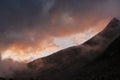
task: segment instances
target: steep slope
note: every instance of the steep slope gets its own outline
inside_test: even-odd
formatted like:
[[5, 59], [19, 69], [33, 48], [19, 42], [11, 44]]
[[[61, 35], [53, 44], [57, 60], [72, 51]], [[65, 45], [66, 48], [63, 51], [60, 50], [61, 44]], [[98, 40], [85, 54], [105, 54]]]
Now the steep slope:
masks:
[[[120, 43], [120, 38], [119, 40], [120, 32], [119, 34], [120, 28], [120, 21], [114, 18], [103, 31], [98, 34], [94, 37], [89, 40], [83, 44], [78, 46], [71, 47], [57, 52], [52, 55], [51, 55], [47, 57], [38, 59], [32, 62], [28, 63], [28, 67], [32, 70], [31, 72], [33, 76], [27, 76], [27, 75], [23, 77], [24, 76], [17, 76], [17, 80], [19, 78], [26, 79], [31, 77], [31, 78], [43, 80], [91, 80], [99, 78], [99, 75], [103, 75], [102, 74], [103, 71], [108, 69], [106, 68], [110, 66], [109, 65], [108, 63], [112, 63], [110, 65], [114, 65], [112, 64], [118, 59], [119, 62], [119, 55], [116, 54], [120, 51], [117, 52], [117, 50], [119, 50], [118, 43]], [[110, 55], [115, 54], [118, 56], [112, 56]], [[104, 72], [106, 73], [110, 73], [106, 71]], [[115, 43], [116, 41], [117, 39], [117, 43]], [[112, 60], [112, 61], [109, 60], [113, 59]], [[118, 66], [117, 64], [116, 67]], [[94, 76], [95, 74], [95, 78]]]
[[86, 65], [78, 71], [79, 73], [75, 75], [73, 75], [73, 76], [66, 79], [66, 80], [70, 80], [68, 79], [73, 80], [120, 80], [120, 62], [119, 64], [120, 60], [120, 36], [110, 44], [108, 48], [104, 51], [102, 55], [98, 57], [93, 61]]

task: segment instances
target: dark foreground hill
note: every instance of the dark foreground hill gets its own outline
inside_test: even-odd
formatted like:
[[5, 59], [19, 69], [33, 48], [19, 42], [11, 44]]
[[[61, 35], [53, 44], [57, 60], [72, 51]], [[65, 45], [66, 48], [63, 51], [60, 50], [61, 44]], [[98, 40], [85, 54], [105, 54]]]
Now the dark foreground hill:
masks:
[[30, 71], [24, 71], [16, 72], [14, 76], [14, 79], [19, 80], [34, 80], [32, 79], [39, 80], [120, 80], [120, 40], [120, 21], [114, 18], [103, 31], [98, 34], [86, 42], [81, 45], [76, 46], [65, 49], [57, 52], [47, 57], [38, 59], [32, 62], [28, 63], [28, 68], [29, 66]]

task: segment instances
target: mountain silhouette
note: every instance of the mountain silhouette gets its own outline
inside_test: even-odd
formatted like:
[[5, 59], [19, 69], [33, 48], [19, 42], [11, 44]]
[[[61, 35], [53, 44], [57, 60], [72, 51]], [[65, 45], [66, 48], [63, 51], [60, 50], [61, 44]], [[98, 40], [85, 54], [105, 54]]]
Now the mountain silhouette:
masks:
[[15, 73], [14, 79], [19, 80], [59, 80], [120, 80], [120, 40], [120, 22], [118, 19], [114, 18], [115, 19], [112, 19], [105, 29], [99, 33], [95, 36], [84, 43], [80, 45], [76, 46], [70, 47], [66, 49], [61, 50], [49, 56], [35, 60], [27, 64], [28, 68], [29, 66], [30, 71], [23, 71]]

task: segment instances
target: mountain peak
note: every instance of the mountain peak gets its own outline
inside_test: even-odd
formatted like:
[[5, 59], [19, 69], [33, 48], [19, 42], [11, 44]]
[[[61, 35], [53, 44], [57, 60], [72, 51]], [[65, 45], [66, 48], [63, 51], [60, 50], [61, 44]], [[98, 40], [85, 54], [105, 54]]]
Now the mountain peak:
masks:
[[[111, 43], [112, 42], [119, 36], [120, 36], [120, 32], [119, 34], [120, 28], [120, 21], [118, 19], [114, 18], [110, 21], [110, 22], [105, 29], [92, 38], [81, 45], [76, 46], [72, 47], [62, 50], [59, 51], [51, 55], [44, 58], [41, 58], [29, 63], [28, 66], [32, 68], [33, 66], [37, 67], [39, 63], [43, 62], [42, 63], [42, 65], [49, 65], [47, 64], [51, 65], [55, 64], [60, 66], [65, 63], [65, 64], [69, 64], [72, 61], [77, 60], [90, 61], [97, 57], [97, 56], [101, 55], [102, 51], [103, 53], [104, 51]], [[59, 64], [60, 63], [62, 64]]]
[[[105, 29], [92, 38], [81, 45], [75, 46], [62, 50], [59, 51], [49, 56], [35, 60], [35, 61], [28, 63], [28, 67], [32, 69], [33, 70], [32, 73], [34, 72], [35, 77], [42, 80], [90, 80], [88, 79], [84, 79], [87, 77], [92, 73], [92, 69], [96, 71], [95, 72], [100, 73], [95, 70], [96, 69], [101, 67], [98, 66], [102, 65], [102, 71], [103, 69], [108, 67], [106, 67], [100, 63], [102, 62], [104, 63], [101, 57], [99, 62], [100, 62], [96, 68], [96, 65], [98, 61], [97, 59], [101, 56], [107, 53], [107, 54], [112, 52], [113, 51], [118, 51], [117, 53], [119, 52], [119, 48], [115, 48], [119, 45], [117, 45], [120, 41], [120, 32], [119, 34], [120, 28], [120, 21], [118, 19], [114, 18], [110, 21], [110, 22]], [[115, 57], [111, 59], [114, 59], [119, 60], [118, 57], [114, 56]], [[89, 68], [88, 64], [90, 64], [93, 66]], [[87, 66], [87, 70], [83, 68], [86, 66]], [[76, 79], [76, 76], [81, 78], [77, 79]], [[83, 79], [80, 77], [85, 77], [83, 76], [87, 76]], [[112, 51], [109, 52], [109, 51], [112, 47]], [[105, 59], [106, 62], [108, 62], [111, 60], [108, 61]], [[73, 77], [73, 79], [72, 79], [68, 77]], [[91, 64], [93, 62], [96, 64]], [[107, 63], [105, 65], [109, 66]], [[88, 72], [86, 71], [90, 71], [90, 73]], [[107, 58], [108, 54], [106, 57], [104, 57]], [[96, 74], [91, 75], [92, 76]], [[118, 43], [115, 43], [116, 42]]]
[[119, 18], [118, 20], [115, 16], [111, 21], [110, 23], [117, 22], [119, 22]]
[[109, 23], [106, 28], [109, 27], [118, 27], [116, 26], [114, 25], [120, 23], [120, 21], [116, 18], [114, 17]]

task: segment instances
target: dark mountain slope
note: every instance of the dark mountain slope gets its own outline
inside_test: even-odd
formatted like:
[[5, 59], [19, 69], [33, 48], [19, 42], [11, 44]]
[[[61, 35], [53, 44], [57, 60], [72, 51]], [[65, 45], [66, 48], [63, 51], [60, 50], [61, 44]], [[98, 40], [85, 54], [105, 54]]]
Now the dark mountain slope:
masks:
[[79, 72], [78, 74], [71, 77], [72, 78], [65, 79], [67, 80], [71, 79], [69, 80], [120, 80], [120, 37], [118, 38], [110, 44], [110, 45], [105, 51], [103, 54], [103, 55], [100, 56], [96, 59], [90, 63], [86, 65], [77, 72]]

